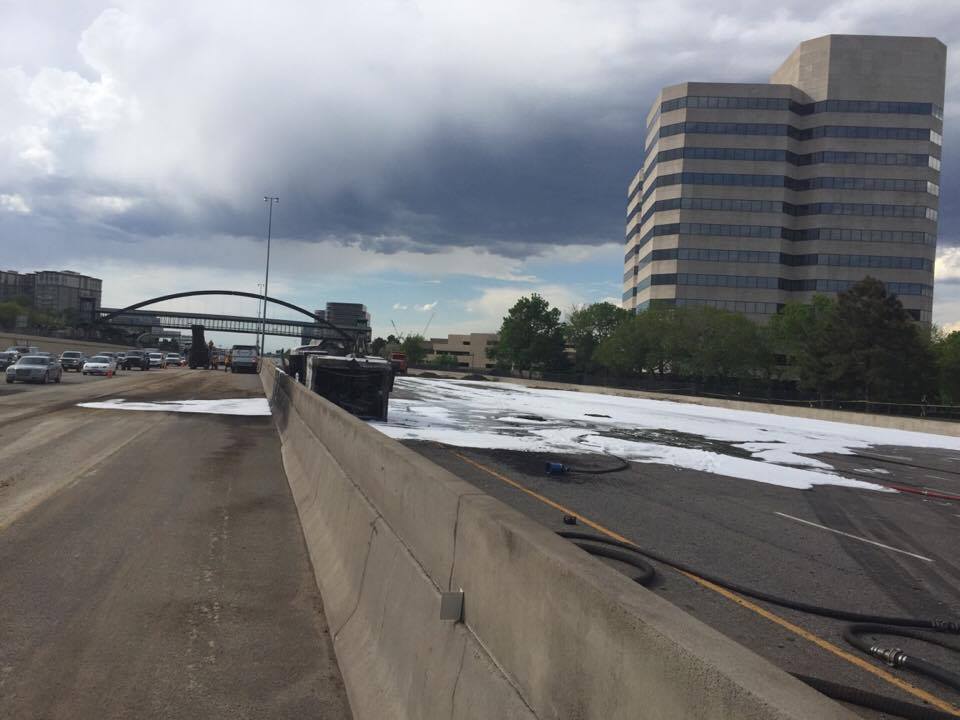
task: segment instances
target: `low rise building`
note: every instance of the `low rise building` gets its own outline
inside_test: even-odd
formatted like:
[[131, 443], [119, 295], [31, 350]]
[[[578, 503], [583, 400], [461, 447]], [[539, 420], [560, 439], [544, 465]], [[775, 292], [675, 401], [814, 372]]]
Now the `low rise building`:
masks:
[[432, 361], [443, 355], [448, 355], [455, 358], [458, 368], [465, 369], [490, 369], [495, 366], [495, 362], [488, 354], [489, 348], [498, 342], [498, 333], [471, 333], [469, 334], [451, 334], [444, 338], [431, 338], [430, 343], [430, 349], [426, 357], [427, 362]]

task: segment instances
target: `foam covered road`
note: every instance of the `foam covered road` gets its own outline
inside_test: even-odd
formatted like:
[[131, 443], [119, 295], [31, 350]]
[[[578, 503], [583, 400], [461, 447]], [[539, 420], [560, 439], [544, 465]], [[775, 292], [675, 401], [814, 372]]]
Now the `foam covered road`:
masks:
[[0, 717], [90, 720], [113, 718], [346, 718], [349, 710], [296, 513], [281, 463], [279, 440], [269, 417], [81, 408], [76, 403], [123, 398], [132, 403], [263, 397], [258, 377], [205, 371], [165, 370], [108, 379], [67, 376], [61, 386], [14, 386], [0, 394], [0, 676]]
[[[561, 512], [486, 471], [490, 470], [587, 517], [643, 547], [733, 581], [796, 600], [869, 613], [958, 619], [960, 590], [960, 504], [869, 487], [875, 482], [896, 483], [960, 494], [960, 466], [952, 439], [918, 441], [919, 446], [868, 445], [869, 437], [889, 441], [891, 431], [837, 427], [837, 437], [829, 437], [830, 422], [806, 427], [802, 445], [791, 439], [788, 425], [800, 429], [804, 424], [770, 415], [768, 429], [756, 438], [741, 435], [758, 414], [730, 412], [726, 422], [695, 406], [642, 401], [636, 414], [645, 444], [655, 441], [657, 429], [672, 429], [668, 442], [681, 442], [694, 424], [727, 442], [686, 436], [702, 452], [741, 454], [742, 447], [724, 448], [731, 438], [744, 444], [777, 434], [783, 445], [813, 452], [802, 472], [828, 471], [825, 482], [802, 490], [779, 481], [778, 475], [790, 468], [762, 460], [752, 463], [749, 479], [723, 475], [724, 461], [710, 465], [714, 473], [669, 463], [673, 450], [640, 448], [646, 459], [612, 474], [546, 476], [543, 465], [548, 459], [594, 469], [619, 463], [595, 452], [578, 452], [563, 430], [573, 405], [582, 404], [579, 410], [607, 415], [632, 412], [630, 399], [595, 399], [558, 391], [519, 396], [524, 402], [511, 409], [503, 407], [503, 390], [490, 388], [491, 397], [466, 410], [479, 382], [457, 394], [443, 388], [420, 390], [420, 382], [399, 382], [396, 402], [391, 401], [391, 434], [404, 437], [407, 445], [554, 530], [566, 529]], [[786, 670], [846, 684], [918, 704], [923, 701], [787, 629], [657, 563], [657, 577], [651, 589]], [[760, 603], [761, 607], [852, 654], [858, 655], [842, 638], [844, 623]], [[960, 672], [960, 655], [902, 638], [882, 638], [886, 646], [896, 646]], [[936, 683], [860, 656], [871, 666], [878, 667], [958, 708], [960, 695]], [[590, 416], [575, 420], [580, 438], [598, 419]], [[845, 445], [870, 458], [845, 453]], [[519, 417], [517, 413], [537, 415], [542, 421]], [[880, 718], [880, 713], [862, 712], [865, 717]], [[410, 414], [423, 407], [419, 421]]]

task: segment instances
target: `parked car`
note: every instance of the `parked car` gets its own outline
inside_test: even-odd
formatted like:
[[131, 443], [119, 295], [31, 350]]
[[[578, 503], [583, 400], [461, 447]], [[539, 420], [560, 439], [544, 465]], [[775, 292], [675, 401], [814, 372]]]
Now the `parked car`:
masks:
[[118, 369], [122, 368], [126, 357], [126, 353], [121, 351], [122, 352], [117, 352], [115, 358], [117, 362]]
[[129, 370], [135, 367], [142, 371], [151, 369], [149, 359], [143, 351], [134, 350], [126, 352], [122, 367], [127, 370]]
[[165, 368], [166, 364], [164, 354], [160, 352], [149, 352], [147, 355], [150, 367]]
[[15, 345], [7, 348], [7, 352], [13, 351], [17, 352], [21, 356], [32, 354], [39, 354], [40, 350], [37, 346], [19, 345]]
[[230, 371], [234, 373], [241, 372], [259, 372], [260, 368], [260, 362], [256, 346], [244, 346], [234, 345], [231, 351]]
[[0, 353], [0, 370], [4, 370], [15, 363], [19, 359], [20, 355], [15, 351], [5, 351]]
[[116, 372], [117, 366], [116, 362], [112, 357], [105, 355], [97, 355], [88, 359], [83, 365], [82, 372], [85, 375], [104, 375], [111, 378]]
[[24, 355], [15, 364], [8, 367], [5, 372], [6, 382], [11, 384], [16, 381], [45, 383], [52, 382], [61, 382], [63, 372], [58, 360], [50, 355]]
[[83, 364], [87, 359], [83, 352], [67, 350], [60, 354], [60, 364], [65, 372], [72, 370], [78, 372], [82, 370]]
[[176, 353], [167, 353], [165, 357], [165, 362], [168, 367], [178, 367], [182, 365], [182, 359], [180, 355]]

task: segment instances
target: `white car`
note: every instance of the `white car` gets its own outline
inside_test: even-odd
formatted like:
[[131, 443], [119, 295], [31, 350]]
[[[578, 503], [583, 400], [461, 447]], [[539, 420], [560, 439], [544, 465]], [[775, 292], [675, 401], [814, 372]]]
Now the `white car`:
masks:
[[166, 368], [166, 363], [165, 356], [159, 352], [151, 352], [147, 354], [148, 356], [150, 367]]
[[182, 365], [182, 360], [179, 354], [173, 353], [168, 353], [165, 357], [166, 366], [171, 367], [178, 367]]
[[103, 355], [98, 355], [88, 359], [83, 365], [82, 370], [82, 375], [103, 375], [111, 377], [116, 373], [116, 361], [111, 357]]

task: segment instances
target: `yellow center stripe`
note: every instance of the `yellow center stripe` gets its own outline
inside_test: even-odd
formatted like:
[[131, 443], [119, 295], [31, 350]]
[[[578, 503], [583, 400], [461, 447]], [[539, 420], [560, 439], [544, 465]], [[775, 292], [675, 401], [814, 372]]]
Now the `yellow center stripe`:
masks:
[[[918, 698], [943, 711], [960, 716], [960, 709], [948, 702], [891, 674], [882, 668], [846, 651], [825, 639], [734, 593], [709, 581], [687, 572], [676, 570], [704, 587], [710, 589], [759, 615], [840, 658], [868, 672], [911, 695]], [[532, 490], [512, 479], [458, 452], [453, 452], [459, 459], [561, 512], [574, 517], [587, 526], [613, 539], [638, 547], [632, 541], [577, 512], [562, 505]]]

